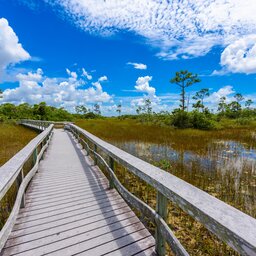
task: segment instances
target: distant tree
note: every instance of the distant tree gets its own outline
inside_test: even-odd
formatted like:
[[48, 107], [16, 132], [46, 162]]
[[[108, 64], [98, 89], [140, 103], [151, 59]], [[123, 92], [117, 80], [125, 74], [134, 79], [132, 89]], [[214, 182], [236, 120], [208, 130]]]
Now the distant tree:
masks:
[[192, 106], [194, 106], [192, 107], [198, 110], [199, 112], [199, 110], [204, 108], [204, 106], [201, 101], [202, 100], [198, 100], [195, 104], [194, 102]]
[[136, 112], [139, 116], [140, 115], [142, 111], [142, 107], [140, 106], [138, 106], [136, 110]]
[[35, 117], [41, 120], [45, 120], [47, 115], [47, 106], [45, 102], [42, 102], [38, 104], [35, 104], [33, 108], [34, 108], [34, 111], [33, 111], [36, 116], [38, 117]]
[[101, 115], [100, 106], [97, 102], [95, 105], [94, 103], [94, 109], [93, 110], [95, 114]]
[[223, 115], [224, 115], [227, 109], [226, 97], [221, 97], [218, 105], [218, 112]]
[[143, 110], [148, 114], [151, 114], [152, 112], [152, 103], [150, 99], [145, 99], [144, 102]]
[[17, 106], [16, 107], [17, 111], [17, 115], [19, 119], [29, 119], [33, 118], [33, 110], [32, 106], [27, 103], [23, 103]]
[[122, 110], [122, 106], [120, 102], [117, 106], [116, 112], [117, 112], [120, 117], [120, 115]]
[[79, 105], [75, 107], [76, 113], [81, 115], [85, 115], [88, 111], [88, 110], [85, 106], [81, 105]]
[[254, 102], [250, 99], [248, 99], [245, 103], [245, 107], [248, 109], [250, 109], [250, 107], [253, 103]]
[[238, 103], [239, 103], [244, 100], [244, 98], [241, 93], [236, 93], [234, 97]]
[[7, 118], [8, 119], [16, 119], [17, 117], [17, 109], [15, 105], [10, 103], [5, 103], [0, 106], [0, 114], [1, 114]]
[[185, 111], [185, 89], [190, 86], [201, 81], [198, 77], [198, 75], [187, 71], [188, 70], [182, 70], [178, 72], [177, 71], [175, 77], [170, 80], [170, 82], [178, 85], [181, 89], [181, 104], [180, 106], [182, 111]]
[[3, 98], [3, 92], [0, 88], [0, 98]]
[[234, 95], [235, 101], [233, 101], [229, 104], [228, 105], [231, 115], [229, 116], [233, 118], [238, 116], [242, 109], [241, 102], [242, 100], [243, 102], [244, 98], [241, 93], [238, 93]]
[[209, 90], [208, 88], [204, 88], [200, 90], [201, 91], [196, 92], [195, 96], [193, 96], [193, 99], [198, 101], [194, 104], [193, 103], [193, 107], [199, 110], [200, 108], [203, 111], [205, 107], [204, 104], [204, 100], [206, 96], [207, 98], [210, 94]]

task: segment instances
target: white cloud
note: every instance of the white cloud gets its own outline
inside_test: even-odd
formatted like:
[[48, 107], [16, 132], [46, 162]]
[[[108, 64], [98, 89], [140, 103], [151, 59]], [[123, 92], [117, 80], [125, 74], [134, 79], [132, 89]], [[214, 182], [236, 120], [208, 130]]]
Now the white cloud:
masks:
[[2, 103], [8, 102], [10, 103], [19, 104], [25, 102], [32, 104], [38, 103], [44, 101], [48, 104], [53, 106], [60, 107], [64, 107], [67, 109], [72, 111], [76, 105], [84, 104], [88, 104], [98, 102], [102, 102], [104, 103], [111, 102], [112, 96], [105, 92], [102, 87], [99, 81], [92, 83], [92, 85], [87, 88], [82, 88], [85, 84], [84, 80], [78, 76], [78, 74], [67, 69], [68, 78], [52, 78], [44, 77], [42, 69], [39, 69], [35, 72], [29, 72], [26, 74], [18, 74], [17, 78], [19, 81], [19, 86], [13, 89], [6, 89], [3, 93], [3, 97], [0, 101]]
[[136, 97], [132, 99], [131, 100], [130, 102], [132, 107], [140, 106], [144, 106], [145, 105], [145, 101], [146, 99], [150, 99], [152, 106], [156, 111], [156, 107], [159, 106], [160, 102], [161, 101], [159, 97], [156, 96], [156, 89], [153, 87], [149, 85], [149, 83], [152, 79], [152, 76], [146, 76], [142, 77], [138, 77], [136, 84], [134, 87], [135, 88], [137, 92], [141, 92], [144, 93], [143, 97]]
[[71, 17], [76, 24], [84, 30], [90, 33], [100, 34], [103, 36], [110, 36], [124, 30], [131, 32], [143, 37], [150, 44], [160, 49], [158, 56], [165, 59], [188, 58], [206, 55], [214, 46], [219, 45], [224, 47], [241, 37], [256, 33], [256, 4], [255, 0], [201, 0], [194, 1], [180, 0], [167, 1], [145, 0], [124, 0], [120, 1], [116, 0], [55, 0], [57, 1], [44, 0], [53, 5], [57, 4], [62, 7], [65, 13], [64, 17]]
[[106, 81], [108, 80], [107, 76], [103, 76], [98, 79], [99, 82]]
[[249, 74], [256, 73], [256, 35], [251, 35], [244, 37], [227, 46], [224, 50], [221, 55], [221, 65], [223, 66], [223, 70], [224, 70], [235, 73], [244, 73]]
[[74, 79], [77, 79], [78, 76], [76, 72], [73, 72], [68, 69], [66, 69], [67, 74]]
[[204, 100], [206, 104], [207, 102], [210, 103], [215, 104], [219, 102], [219, 100], [223, 97], [227, 98], [228, 102], [229, 101], [229, 97], [235, 93], [235, 91], [231, 85], [226, 85], [228, 86], [225, 86], [219, 89], [218, 91], [214, 92], [208, 97]]
[[22, 61], [24, 61], [30, 59], [30, 55], [29, 54], [22, 46], [19, 42], [19, 40], [17, 36], [13, 30], [9, 25], [8, 21], [4, 18], [0, 18], [0, 76], [3, 76], [6, 70], [10, 65], [14, 65]]
[[92, 80], [93, 76], [92, 78], [92, 74], [91, 76], [83, 67], [82, 69], [82, 75], [88, 79], [88, 80]]
[[145, 64], [140, 63], [128, 62], [127, 65], [132, 65], [135, 69], [146, 70], [147, 69], [147, 65]]
[[142, 77], [139, 77], [136, 82], [135, 89], [139, 92], [143, 92], [148, 94], [149, 95], [155, 95], [156, 90], [155, 89], [155, 88], [149, 85], [149, 83], [152, 79], [152, 76], [146, 76]]

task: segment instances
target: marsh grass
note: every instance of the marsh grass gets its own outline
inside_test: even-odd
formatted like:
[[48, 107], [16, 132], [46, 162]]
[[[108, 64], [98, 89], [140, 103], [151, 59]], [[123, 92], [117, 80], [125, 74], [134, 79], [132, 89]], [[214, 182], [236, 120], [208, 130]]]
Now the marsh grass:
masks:
[[[235, 149], [230, 142], [234, 142], [243, 145], [243, 150], [255, 150], [256, 146], [256, 137], [254, 127], [243, 127], [214, 131], [202, 131], [189, 129], [185, 130], [179, 130], [171, 128], [139, 123], [134, 120], [126, 120], [109, 119], [105, 120], [98, 120], [78, 121], [77, 125], [96, 135], [153, 164], [173, 174], [215, 196], [250, 215], [256, 218], [256, 184], [255, 159], [250, 161], [245, 157], [239, 155], [240, 148], [235, 145]], [[167, 222], [176, 235], [187, 250], [192, 255], [239, 255], [233, 250], [211, 233], [201, 224], [189, 216], [173, 203], [169, 202], [168, 209], [168, 217]], [[155, 209], [156, 199], [156, 191], [144, 182], [129, 172], [123, 167], [115, 163], [115, 170], [118, 177], [122, 184], [131, 192]], [[146, 225], [153, 234], [155, 229], [153, 224], [146, 220], [136, 210], [136, 213]], [[177, 157], [172, 159], [163, 150], [167, 151], [170, 149], [176, 153]], [[155, 151], [151, 149], [157, 147], [161, 147], [161, 151]], [[230, 151], [235, 152], [231, 155], [223, 154]], [[161, 153], [160, 158], [156, 156], [155, 152]]]
[[[12, 124], [0, 123], [0, 166], [6, 162], [12, 157], [20, 150], [32, 139], [38, 134], [34, 131], [18, 125]], [[18, 190], [18, 185], [15, 181], [2, 199], [0, 203], [0, 229], [2, 228], [10, 213], [15, 202], [16, 197]], [[26, 175], [31, 168], [33, 164], [31, 156], [24, 166], [24, 175]]]
[[33, 138], [38, 134], [34, 131], [30, 129], [23, 127], [19, 125], [13, 124], [0, 123], [0, 166], [4, 164], [6, 162], [20, 150]]

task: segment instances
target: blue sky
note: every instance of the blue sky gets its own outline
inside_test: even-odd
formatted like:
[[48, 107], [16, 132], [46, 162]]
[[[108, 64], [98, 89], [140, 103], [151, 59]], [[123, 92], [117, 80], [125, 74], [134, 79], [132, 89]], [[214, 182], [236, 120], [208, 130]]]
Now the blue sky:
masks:
[[212, 0], [196, 1], [193, 5], [187, 1], [125, 0], [120, 1], [114, 0], [99, 1], [87, 0], [58, 0], [54, 1], [44, 0], [0, 0], [0, 87], [4, 92], [1, 102], [10, 102], [17, 104], [22, 102], [35, 103], [45, 101], [51, 105], [64, 107], [73, 112], [75, 105], [83, 104], [90, 107], [95, 103], [101, 103], [103, 114], [110, 115], [115, 113], [116, 105], [121, 102], [123, 106], [123, 113], [132, 113], [138, 105], [143, 105], [143, 98], [151, 98], [155, 111], [174, 109], [179, 103], [179, 91], [177, 86], [169, 83], [175, 72], [184, 69], [197, 73], [203, 81], [188, 89], [187, 95], [193, 96], [194, 92], [203, 88], [210, 88], [212, 94], [205, 102], [214, 110], [220, 97], [226, 96], [229, 102], [236, 91], [255, 101], [256, 55], [256, 4], [255, 0], [217, 1]]

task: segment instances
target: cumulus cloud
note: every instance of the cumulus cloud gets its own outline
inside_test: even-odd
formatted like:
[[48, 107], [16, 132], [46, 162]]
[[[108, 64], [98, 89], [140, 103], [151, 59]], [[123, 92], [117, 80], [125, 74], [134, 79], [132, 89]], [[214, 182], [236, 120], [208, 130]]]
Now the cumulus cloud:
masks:
[[[219, 63], [223, 66], [223, 70], [226, 71], [236, 73], [244, 73], [249, 74], [256, 73], [256, 35], [250, 35], [245, 37], [244, 37], [227, 46], [224, 50], [221, 55], [221, 63]], [[223, 73], [216, 73], [221, 75]]]
[[38, 103], [44, 101], [48, 104], [54, 106], [59, 107], [63, 107], [67, 109], [72, 111], [76, 105], [85, 104], [91, 104], [96, 102], [100, 102], [104, 103], [111, 102], [112, 96], [103, 90], [101, 83], [98, 81], [92, 84], [87, 88], [83, 88], [85, 82], [75, 71], [66, 70], [69, 77], [65, 78], [54, 78], [44, 77], [42, 69], [37, 69], [37, 72], [29, 72], [26, 74], [18, 74], [17, 78], [19, 81], [19, 86], [13, 89], [6, 89], [3, 93], [3, 97], [0, 101], [2, 103], [8, 102], [18, 104], [25, 102], [32, 104]]
[[93, 0], [57, 0], [55, 1], [45, 0], [47, 3], [60, 6], [64, 13], [63, 17], [71, 18], [77, 25], [87, 32], [100, 34], [103, 36], [110, 36], [124, 30], [132, 32], [144, 38], [146, 42], [160, 49], [158, 56], [167, 59], [186, 58], [202, 56], [208, 53], [214, 46], [219, 45], [224, 47], [241, 37], [256, 33], [256, 5], [255, 0], [199, 0], [195, 1], [179, 0], [167, 1], [145, 0], [124, 0], [120, 1], [114, 0], [101, 0], [97, 1]]
[[145, 76], [143, 77], [138, 77], [136, 84], [134, 87], [138, 93], [139, 92], [144, 93], [143, 97], [137, 97], [133, 99], [131, 99], [131, 106], [134, 107], [139, 106], [143, 106], [145, 105], [145, 101], [146, 99], [150, 99], [152, 106], [155, 107], [161, 102], [160, 98], [156, 96], [156, 90], [154, 87], [150, 86], [149, 82], [151, 82], [152, 78], [152, 76]]
[[135, 87], [136, 91], [141, 92], [147, 93], [149, 95], [155, 95], [155, 91], [156, 91], [154, 87], [150, 86], [149, 83], [152, 79], [152, 76], [143, 76], [145, 77], [140, 77], [137, 79]]
[[0, 18], [0, 75], [3, 75], [8, 67], [11, 65], [14, 65], [22, 61], [24, 61], [30, 59], [30, 55], [29, 54], [22, 46], [19, 42], [19, 40], [17, 36], [5, 18]]
[[140, 63], [128, 62], [127, 65], [132, 65], [135, 69], [146, 70], [147, 69], [147, 65], [145, 64]]
[[228, 102], [230, 97], [230, 96], [234, 94], [235, 92], [235, 91], [231, 85], [226, 85], [228, 86], [225, 86], [219, 89], [218, 91], [214, 92], [208, 97], [204, 100], [206, 104], [208, 101], [208, 103], [217, 104], [222, 97], [228, 98], [227, 99]]

